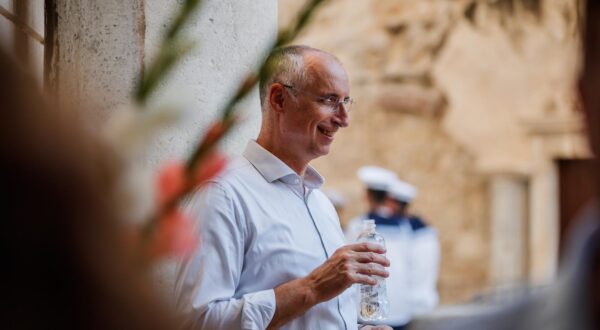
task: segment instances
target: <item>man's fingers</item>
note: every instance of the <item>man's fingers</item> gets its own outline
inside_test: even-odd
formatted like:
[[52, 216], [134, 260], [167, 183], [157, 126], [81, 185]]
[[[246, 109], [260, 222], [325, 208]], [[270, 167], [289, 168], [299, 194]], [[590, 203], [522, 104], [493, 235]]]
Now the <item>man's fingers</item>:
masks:
[[360, 242], [362, 243], [357, 243], [351, 244], [344, 246], [344, 248], [349, 249], [356, 252], [368, 252], [370, 251], [378, 253], [385, 253], [386, 251], [385, 247], [379, 244], [372, 243], [366, 242]]
[[374, 278], [367, 275], [357, 274], [355, 274], [354, 278], [355, 276], [354, 282], [356, 283], [370, 285], [375, 285], [377, 284], [377, 280]]
[[359, 330], [392, 330], [394, 329], [386, 325], [365, 325], [367, 326], [359, 327]]
[[369, 263], [367, 264], [362, 264], [357, 267], [356, 271], [358, 274], [367, 275], [369, 276], [374, 275], [386, 278], [389, 276], [389, 272], [385, 270], [385, 268], [378, 264], [374, 263]]
[[356, 252], [355, 260], [361, 263], [376, 263], [386, 267], [390, 266], [390, 262], [384, 255], [372, 252], [358, 252], [357, 254]]

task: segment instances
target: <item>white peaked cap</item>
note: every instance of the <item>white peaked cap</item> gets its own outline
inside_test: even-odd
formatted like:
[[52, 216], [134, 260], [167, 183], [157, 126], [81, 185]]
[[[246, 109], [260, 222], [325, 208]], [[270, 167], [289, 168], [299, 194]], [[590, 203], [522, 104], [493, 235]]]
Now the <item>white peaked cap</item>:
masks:
[[370, 189], [387, 191], [389, 187], [392, 182], [397, 181], [397, 175], [393, 172], [389, 170], [376, 166], [363, 166], [357, 171], [357, 175], [360, 180]]
[[403, 202], [409, 203], [416, 197], [417, 193], [417, 188], [403, 181], [399, 180], [395, 180], [389, 187], [388, 192], [393, 199]]

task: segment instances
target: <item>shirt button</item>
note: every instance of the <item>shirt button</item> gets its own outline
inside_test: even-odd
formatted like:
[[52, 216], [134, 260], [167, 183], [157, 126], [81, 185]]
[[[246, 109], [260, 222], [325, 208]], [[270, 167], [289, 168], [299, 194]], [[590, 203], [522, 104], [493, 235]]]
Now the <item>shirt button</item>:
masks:
[[294, 182], [295, 184], [299, 184], [299, 179], [295, 179]]

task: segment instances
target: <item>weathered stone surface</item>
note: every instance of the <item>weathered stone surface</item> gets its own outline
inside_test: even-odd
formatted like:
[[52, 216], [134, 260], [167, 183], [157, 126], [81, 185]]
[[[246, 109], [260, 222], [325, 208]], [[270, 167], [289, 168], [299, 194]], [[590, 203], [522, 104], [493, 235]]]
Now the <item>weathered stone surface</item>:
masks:
[[58, 19], [56, 30], [57, 40], [54, 51], [54, 61], [52, 70], [55, 77], [54, 84], [61, 96], [72, 101], [78, 109], [86, 109], [86, 120], [95, 128], [99, 128], [116, 108], [127, 100], [136, 83], [137, 73], [141, 71], [144, 51], [144, 0], [125, 1], [111, 1], [56, 1], [56, 8]]

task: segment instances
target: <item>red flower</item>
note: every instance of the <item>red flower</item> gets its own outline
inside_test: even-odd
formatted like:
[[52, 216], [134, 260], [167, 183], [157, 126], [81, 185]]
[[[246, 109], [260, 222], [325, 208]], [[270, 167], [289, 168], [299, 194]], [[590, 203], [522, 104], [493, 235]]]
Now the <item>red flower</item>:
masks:
[[190, 180], [186, 174], [185, 164], [173, 162], [166, 165], [161, 171], [158, 176], [157, 185], [157, 201], [159, 209], [163, 209], [176, 199], [180, 199], [187, 193], [200, 186], [208, 180], [218, 174], [224, 167], [226, 163], [226, 158], [222, 154], [214, 153], [197, 165], [193, 175]]
[[147, 256], [152, 259], [171, 255], [185, 257], [194, 250], [198, 242], [198, 234], [194, 232], [193, 223], [178, 209], [181, 199], [211, 178], [218, 174], [225, 167], [226, 159], [222, 154], [213, 153], [203, 159], [195, 168], [193, 175], [186, 174], [186, 167], [183, 163], [173, 162], [166, 165], [159, 173], [156, 184], [158, 212], [158, 217], [148, 240], [147, 250]]
[[171, 256], [186, 257], [190, 255], [197, 246], [199, 242], [199, 234], [195, 232], [193, 224], [180, 210], [174, 210], [162, 218], [161, 218], [154, 232], [154, 236], [147, 249], [148, 256], [151, 260], [165, 256]]

